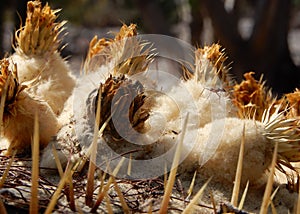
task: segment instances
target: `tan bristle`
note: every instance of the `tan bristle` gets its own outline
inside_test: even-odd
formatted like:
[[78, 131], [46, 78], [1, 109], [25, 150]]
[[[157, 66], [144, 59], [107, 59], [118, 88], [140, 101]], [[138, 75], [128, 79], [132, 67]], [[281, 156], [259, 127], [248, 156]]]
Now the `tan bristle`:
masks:
[[52, 196], [50, 201], [46, 209], [45, 214], [51, 214], [59, 198], [59, 196], [66, 183], [72, 174], [72, 167], [68, 167], [65, 172], [63, 178], [61, 178], [58, 185], [56, 190]]
[[56, 22], [57, 14], [60, 10], [51, 10], [47, 3], [43, 8], [40, 1], [29, 1], [27, 4], [27, 16], [25, 26], [16, 31], [15, 36], [17, 44], [15, 48], [17, 52], [21, 52], [27, 55], [35, 54], [36, 55], [41, 55], [47, 52], [52, 52], [56, 51], [60, 43], [59, 36], [66, 22]]
[[[90, 207], [94, 206], [93, 205], [93, 201], [94, 183], [94, 176], [96, 168], [96, 164], [97, 146], [98, 133], [100, 121], [101, 103], [101, 99], [98, 99], [97, 104], [96, 116], [96, 120], [95, 124], [94, 129], [93, 141], [91, 147], [91, 153], [88, 171], [87, 185], [86, 188], [86, 205]], [[101, 86], [98, 93], [101, 98], [102, 95]]]
[[127, 174], [128, 175], [130, 176], [131, 175], [132, 167], [132, 154], [130, 154], [128, 163]]
[[237, 166], [235, 179], [234, 184], [233, 192], [232, 194], [231, 203], [233, 206], [237, 206], [238, 200], [239, 192], [242, 176], [243, 159], [244, 155], [245, 143], [245, 125], [244, 123], [242, 137], [241, 142], [239, 154], [238, 162]]
[[195, 206], [201, 198], [208, 184], [212, 178], [210, 178], [201, 188], [194, 197], [193, 199], [184, 210], [182, 213], [185, 214], [193, 213], [195, 208]]
[[227, 89], [231, 88], [232, 83], [231, 82], [231, 78], [229, 77], [228, 70], [229, 70], [225, 62], [227, 58], [224, 51], [219, 44], [214, 44], [210, 46], [206, 46], [203, 48], [198, 48], [195, 52], [195, 64], [196, 64], [194, 76], [195, 74], [199, 80], [203, 83], [212, 84], [212, 86], [216, 86], [217, 83], [219, 79], [222, 81], [220, 87]]
[[65, 188], [67, 196], [67, 201], [68, 199], [70, 209], [75, 212], [76, 211], [75, 198], [74, 186], [73, 184], [72, 175], [73, 174], [69, 173], [69, 178], [68, 176], [67, 184]]
[[98, 39], [97, 35], [93, 37], [89, 44], [89, 49], [84, 64], [84, 68], [85, 72], [91, 71], [98, 67], [100, 64], [107, 63], [114, 57], [113, 52], [115, 51], [113, 45], [115, 43], [117, 43], [120, 47], [118, 48], [121, 50], [125, 47], [120, 46], [125, 44], [125, 39], [129, 37], [137, 36], [136, 25], [132, 24], [128, 27], [125, 23], [116, 35], [114, 39], [110, 39], [102, 38]]
[[271, 198], [271, 193], [274, 180], [274, 178], [273, 176], [275, 172], [275, 168], [277, 159], [278, 145], [278, 143], [276, 143], [275, 145], [274, 154], [273, 152], [273, 157], [270, 169], [270, 176], [268, 177], [268, 181], [266, 186], [264, 195], [260, 210], [260, 214], [266, 214], [268, 210], [268, 208]]
[[190, 198], [190, 197], [192, 194], [195, 182], [197, 173], [197, 171], [195, 171], [193, 177], [189, 188], [187, 194], [187, 199]]
[[103, 187], [101, 192], [99, 192], [98, 197], [90, 212], [96, 212], [99, 206], [103, 200], [109, 189], [112, 182], [113, 182], [113, 178], [111, 177], [115, 177], [118, 173], [120, 169], [124, 162], [125, 158], [123, 157], [118, 164], [110, 176], [110, 177], [107, 182]]
[[31, 195], [30, 206], [30, 210], [29, 210], [31, 214], [35, 214], [38, 213], [39, 199], [38, 195], [39, 175], [39, 122], [38, 124], [39, 119], [37, 114], [37, 112], [35, 116], [34, 127], [34, 133], [32, 147], [32, 168], [31, 187]]
[[108, 214], [113, 214], [113, 211], [110, 199], [109, 198], [108, 194], [105, 195], [106, 206], [106, 210]]
[[145, 49], [147, 43], [139, 40], [136, 36], [137, 34], [136, 25], [132, 24], [128, 26], [124, 24], [116, 35], [114, 39], [110, 39], [94, 37], [91, 41], [89, 47], [88, 53], [84, 63], [84, 69], [85, 73], [93, 72], [101, 66], [106, 64], [106, 65], [112, 61], [114, 67], [112, 75], [125, 74], [132, 75], [141, 72], [145, 71], [151, 61], [153, 56], [151, 47]]
[[247, 181], [247, 183], [241, 198], [238, 208], [239, 209], [241, 210], [243, 208], [246, 197], [248, 191], [249, 185], [249, 181]]
[[296, 119], [290, 119], [286, 118], [284, 112], [279, 112], [281, 108], [279, 105], [272, 114], [270, 111], [274, 109], [271, 107], [265, 111], [262, 117], [262, 121], [265, 125], [266, 132], [265, 135], [267, 138], [274, 142], [278, 142], [279, 143], [278, 147], [279, 161], [285, 162], [288, 161], [287, 165], [289, 165], [289, 162], [295, 162], [300, 161], [300, 153], [299, 155], [300, 147], [300, 135], [298, 129], [295, 125]]
[[130, 210], [127, 204], [123, 194], [118, 185], [114, 177], [111, 177], [114, 185], [114, 187], [118, 195], [121, 205], [123, 210], [121, 210], [125, 213], [130, 213]]
[[169, 201], [170, 201], [170, 198], [175, 180], [177, 170], [180, 158], [182, 147], [183, 142], [185, 134], [187, 127], [188, 115], [187, 115], [184, 121], [181, 138], [178, 143], [176, 147], [176, 149], [173, 160], [172, 165], [172, 166], [167, 183], [165, 189], [164, 195], [162, 200], [161, 205], [159, 212], [160, 214], [167, 213]]
[[10, 169], [14, 160], [15, 154], [16, 156], [17, 151], [14, 151], [14, 152], [10, 158], [8, 165], [5, 167], [5, 170], [1, 177], [0, 182], [0, 188], [2, 188], [4, 184], [4, 183], [6, 180]]
[[58, 170], [60, 177], [61, 179], [63, 176], [63, 169], [59, 158], [57, 152], [56, 147], [55, 149], [54, 145], [52, 145], [52, 152], [55, 160], [56, 166]]
[[137, 28], [136, 24], [131, 24], [128, 26], [125, 24], [124, 23], [120, 30], [118, 34], [116, 34], [115, 39], [116, 40], [123, 40], [124, 38], [136, 36], [137, 34]]

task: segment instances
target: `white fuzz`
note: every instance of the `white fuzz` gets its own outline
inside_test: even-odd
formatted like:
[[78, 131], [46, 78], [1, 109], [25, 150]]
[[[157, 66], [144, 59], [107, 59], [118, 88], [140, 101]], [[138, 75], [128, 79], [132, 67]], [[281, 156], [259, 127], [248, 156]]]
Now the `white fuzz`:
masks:
[[[196, 160], [199, 160], [200, 169], [199, 170], [200, 174], [208, 177], [213, 176], [214, 179], [223, 182], [233, 183], [235, 177], [238, 158], [243, 132], [243, 128], [245, 125], [245, 144], [242, 179], [242, 182], [246, 183], [249, 179], [250, 184], [255, 184], [263, 175], [271, 162], [272, 152], [274, 146], [272, 142], [265, 137], [265, 128], [263, 124], [258, 121], [234, 118], [226, 118], [224, 119], [216, 120], [199, 130], [197, 142], [191, 153], [196, 154]], [[211, 151], [210, 145], [218, 144], [217, 151]]]
[[18, 76], [20, 83], [28, 83], [32, 85], [27, 90], [31, 95], [39, 98], [47, 102], [50, 106], [55, 114], [59, 115], [63, 109], [65, 102], [71, 94], [73, 89], [75, 85], [75, 79], [71, 73], [69, 66], [66, 61], [62, 59], [58, 52], [51, 53], [46, 54], [42, 56], [34, 56], [36, 55], [27, 56], [18, 52], [17, 52], [11, 56], [11, 61], [17, 65], [18, 69]]
[[17, 149], [19, 153], [31, 147], [30, 146], [33, 134], [34, 120], [35, 114], [38, 113], [40, 140], [41, 148], [45, 147], [53, 136], [57, 133], [59, 127], [57, 119], [52, 110], [47, 103], [33, 98], [24, 91], [19, 93], [18, 97], [14, 105], [15, 106], [12, 113], [4, 116], [4, 136], [9, 140], [10, 146], [8, 150], [8, 155], [12, 149]]

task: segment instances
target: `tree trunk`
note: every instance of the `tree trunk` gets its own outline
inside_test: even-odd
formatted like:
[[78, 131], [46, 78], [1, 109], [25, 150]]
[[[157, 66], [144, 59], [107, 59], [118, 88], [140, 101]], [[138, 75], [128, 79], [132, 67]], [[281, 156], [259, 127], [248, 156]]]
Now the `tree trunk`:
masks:
[[206, 9], [212, 21], [217, 40], [226, 48], [229, 58], [233, 61], [232, 68], [232, 72], [236, 75], [237, 79], [241, 79], [244, 72], [252, 70], [256, 72], [258, 78], [262, 73], [267, 81], [267, 85], [271, 86], [274, 91], [280, 94], [293, 91], [295, 88], [300, 86], [300, 70], [294, 63], [291, 58], [287, 39], [288, 35], [291, 6], [291, 0], [263, 0], [257, 1], [256, 10], [254, 21], [255, 22], [252, 33], [249, 39], [243, 39], [239, 33], [237, 24], [238, 22], [237, 16], [227, 13], [221, 0], [202, 0], [202, 4]]

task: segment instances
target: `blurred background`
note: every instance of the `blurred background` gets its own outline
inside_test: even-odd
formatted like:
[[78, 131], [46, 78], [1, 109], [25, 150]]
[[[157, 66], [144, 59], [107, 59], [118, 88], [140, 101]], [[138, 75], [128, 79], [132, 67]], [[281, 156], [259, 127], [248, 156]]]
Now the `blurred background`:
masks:
[[[48, 3], [54, 8], [62, 8], [59, 19], [68, 21], [66, 33], [68, 32], [64, 39], [68, 45], [62, 52], [64, 57], [70, 56], [71, 61], [75, 63], [82, 60], [85, 56], [90, 39], [95, 35], [102, 37], [110, 37], [109, 31], [117, 31], [123, 23], [137, 23], [140, 33], [153, 33], [174, 36], [199, 47], [217, 42], [225, 48], [233, 77], [240, 82], [244, 72], [255, 71], [257, 80], [263, 74], [268, 86], [278, 95], [288, 92], [292, 92], [296, 87], [300, 88], [300, 0], [63, 0], [49, 0]], [[1, 0], [0, 7], [1, 20], [0, 55], [13, 52], [11, 46], [14, 30], [20, 27], [20, 17], [25, 21], [26, 0]]]

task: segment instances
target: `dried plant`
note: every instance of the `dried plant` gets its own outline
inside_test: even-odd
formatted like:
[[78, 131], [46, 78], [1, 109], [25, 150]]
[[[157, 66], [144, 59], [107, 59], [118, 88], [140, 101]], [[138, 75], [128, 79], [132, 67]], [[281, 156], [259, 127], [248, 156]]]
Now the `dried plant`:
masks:
[[55, 22], [57, 18], [57, 13], [61, 10], [52, 10], [48, 4], [42, 8], [41, 1], [29, 1], [27, 5], [27, 17], [25, 22], [25, 26], [16, 31], [15, 36], [17, 44], [15, 48], [16, 51], [29, 56], [32, 55], [43, 55], [48, 52], [51, 53], [56, 52], [60, 44], [59, 35], [63, 30], [63, 26], [64, 26], [66, 22], [60, 22], [62, 23]]
[[[51, 138], [58, 130], [58, 125], [56, 117], [46, 102], [40, 101], [29, 95], [25, 90], [26, 86], [19, 83], [17, 76], [17, 66], [13, 65], [14, 70], [10, 70], [10, 64], [7, 59], [3, 59], [0, 63], [1, 70], [0, 79], [0, 88], [1, 96], [5, 96], [5, 100], [3, 114], [3, 120], [1, 121], [3, 125], [3, 136], [8, 139], [10, 144], [7, 153], [11, 155], [13, 150], [18, 150], [18, 154], [30, 149], [31, 145], [31, 141], [34, 131], [33, 132], [35, 114], [38, 113], [38, 115], [41, 120], [39, 123], [40, 131], [40, 144], [42, 149], [47, 145]], [[47, 121], [47, 124], [43, 122], [41, 121]]]
[[232, 96], [233, 103], [237, 106], [238, 112], [238, 116], [241, 118], [253, 118], [257, 120], [261, 120], [264, 112], [267, 109], [273, 104], [274, 100], [272, 97], [271, 91], [267, 91], [266, 87], [264, 86], [265, 82], [262, 82], [262, 78], [258, 81], [253, 78], [254, 72], [249, 72], [244, 74], [245, 79], [239, 84], [234, 85], [233, 89]]

